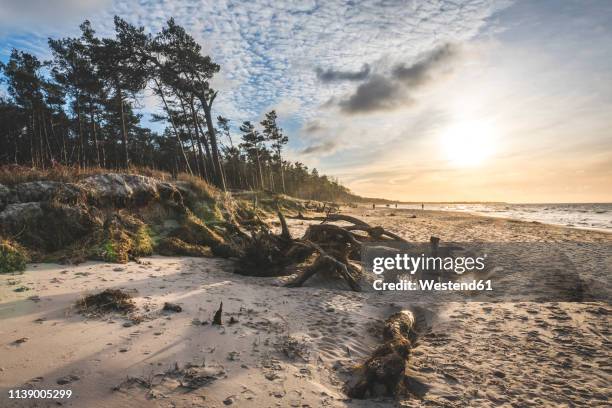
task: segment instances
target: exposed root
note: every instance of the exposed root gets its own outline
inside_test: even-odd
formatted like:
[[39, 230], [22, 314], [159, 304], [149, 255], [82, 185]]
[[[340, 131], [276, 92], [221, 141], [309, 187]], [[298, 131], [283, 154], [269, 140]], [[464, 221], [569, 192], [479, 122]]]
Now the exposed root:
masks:
[[290, 241], [292, 238], [286, 222], [285, 218], [280, 210], [277, 210], [277, 212], [281, 225], [282, 230], [281, 235], [282, 239]]
[[347, 385], [347, 395], [352, 398], [361, 399], [383, 395], [390, 396], [401, 396], [406, 393], [405, 372], [416, 336], [414, 329], [415, 321], [413, 314], [407, 311], [401, 311], [390, 316], [385, 322], [382, 335], [384, 343], [375, 350], [370, 358], [366, 360], [358, 370], [358, 378], [356, 383]]
[[[380, 240], [405, 242], [402, 238], [378, 226], [374, 227], [354, 217], [329, 212], [326, 217], [320, 219], [322, 223], [309, 226], [302, 238], [292, 239], [284, 216], [279, 209], [278, 214], [282, 233], [276, 235], [267, 230], [254, 234], [244, 241], [237, 273], [253, 276], [281, 276], [290, 274], [297, 270], [301, 273], [286, 286], [294, 287], [301, 286], [314, 275], [321, 272], [344, 280], [352, 290], [359, 291], [362, 271], [351, 264], [349, 260], [360, 260], [362, 243]], [[333, 222], [348, 222], [353, 225], [343, 226], [333, 224]], [[364, 231], [368, 235], [358, 234], [353, 231]]]

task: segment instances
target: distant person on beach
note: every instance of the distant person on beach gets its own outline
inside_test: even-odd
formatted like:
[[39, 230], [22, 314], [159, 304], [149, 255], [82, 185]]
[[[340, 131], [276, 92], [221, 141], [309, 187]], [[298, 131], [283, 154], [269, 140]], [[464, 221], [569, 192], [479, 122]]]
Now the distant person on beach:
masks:
[[396, 210], [398, 205], [396, 202], [395, 205]]
[[372, 209], [375, 209], [375, 203], [372, 204]]
[[424, 210], [424, 203], [422, 203], [422, 210]]

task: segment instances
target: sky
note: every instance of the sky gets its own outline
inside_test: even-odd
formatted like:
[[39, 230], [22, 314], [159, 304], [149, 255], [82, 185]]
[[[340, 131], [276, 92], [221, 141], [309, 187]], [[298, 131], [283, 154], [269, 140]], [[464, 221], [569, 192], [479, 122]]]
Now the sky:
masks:
[[[286, 2], [255, 0], [240, 2], [217, 0], [149, 0], [131, 1], [95, 0], [0, 0], [0, 59], [5, 60], [13, 46], [48, 59], [47, 38], [77, 35], [79, 22], [88, 18], [101, 36], [112, 35], [112, 15], [118, 15], [155, 33], [171, 16], [188, 30], [222, 68], [212, 84], [220, 91], [213, 110], [239, 124], [242, 120], [260, 121], [265, 112], [275, 108], [290, 141], [285, 155], [338, 179], [357, 194], [406, 201], [605, 202], [612, 202], [612, 23], [612, 1], [568, 0], [511, 1], [475, 0], [399, 1], [312, 1]], [[146, 120], [160, 108], [159, 101], [147, 94], [141, 108]]]

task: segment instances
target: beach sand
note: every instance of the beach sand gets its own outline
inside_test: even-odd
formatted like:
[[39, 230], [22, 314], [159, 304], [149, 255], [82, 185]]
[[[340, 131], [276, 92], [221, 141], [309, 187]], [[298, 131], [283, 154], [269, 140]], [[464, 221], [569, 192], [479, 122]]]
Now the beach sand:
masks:
[[[9, 389], [71, 389], [73, 398], [60, 400], [62, 406], [81, 407], [277, 407], [336, 407], [443, 406], [609, 406], [612, 397], [611, 308], [609, 302], [453, 302], [416, 306], [409, 293], [354, 292], [312, 287], [279, 288], [277, 279], [234, 275], [232, 261], [221, 258], [153, 257], [123, 265], [90, 262], [76, 266], [33, 264], [21, 275], [0, 275], [0, 407], [32, 407], [57, 406], [57, 400], [9, 400]], [[612, 244], [612, 234], [449, 212], [355, 208], [344, 211], [414, 241], [428, 241], [433, 234], [446, 241], [537, 242], [571, 242]], [[379, 326], [390, 313], [403, 309], [416, 309], [426, 326], [413, 350], [408, 373], [413, 395], [398, 402], [384, 397], [361, 401], [348, 399], [342, 389], [352, 367], [364, 361], [380, 342]], [[120, 288], [134, 295], [141, 321], [138, 325], [118, 314], [88, 319], [73, 308], [78, 298], [107, 288]], [[220, 328], [209, 323], [222, 300], [225, 324]], [[295, 237], [306, 229], [309, 221], [288, 220]], [[161, 311], [165, 301], [178, 304], [184, 309], [179, 313]], [[229, 325], [231, 316], [238, 322]]]

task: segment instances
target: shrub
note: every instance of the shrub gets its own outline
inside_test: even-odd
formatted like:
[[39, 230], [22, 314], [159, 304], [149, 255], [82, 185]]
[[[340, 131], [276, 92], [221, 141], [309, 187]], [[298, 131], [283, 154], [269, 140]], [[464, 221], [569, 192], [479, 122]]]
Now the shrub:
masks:
[[0, 239], [0, 273], [5, 273], [20, 272], [24, 270], [29, 259], [26, 250], [18, 244], [5, 239]]
[[135, 256], [149, 256], [153, 254], [153, 242], [150, 235], [149, 230], [146, 226], [142, 225], [137, 231], [135, 235], [133, 252]]

